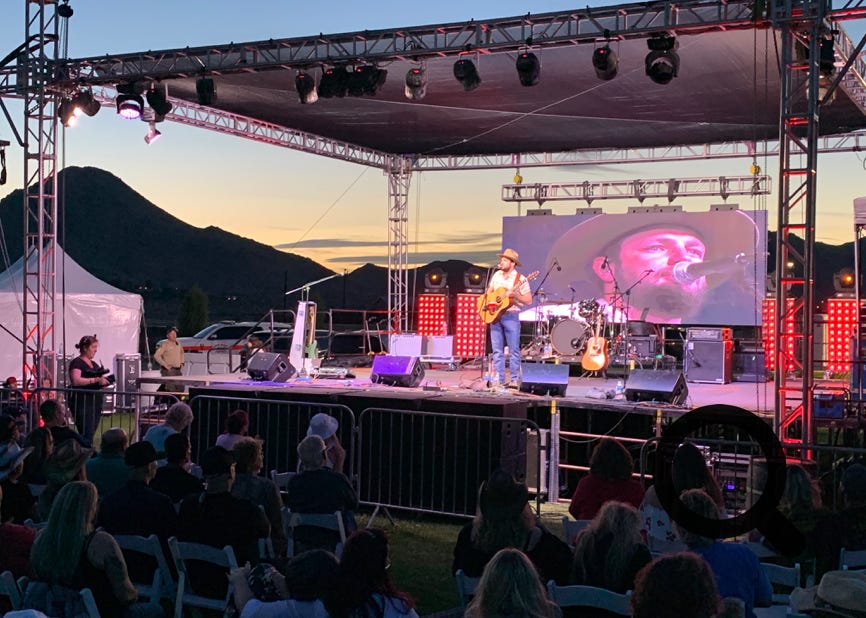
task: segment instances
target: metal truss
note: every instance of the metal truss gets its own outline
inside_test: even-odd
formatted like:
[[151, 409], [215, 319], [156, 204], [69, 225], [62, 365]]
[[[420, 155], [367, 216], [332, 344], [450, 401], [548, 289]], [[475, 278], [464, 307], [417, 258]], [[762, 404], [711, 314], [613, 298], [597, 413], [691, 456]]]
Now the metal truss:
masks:
[[616, 181], [589, 181], [570, 183], [507, 184], [502, 186], [501, 199], [506, 202], [519, 202], [534, 201], [540, 204], [550, 201], [564, 201], [583, 200], [590, 203], [596, 200], [623, 199], [636, 199], [642, 203], [646, 198], [655, 199], [667, 198], [669, 202], [680, 197], [718, 196], [724, 199], [733, 195], [765, 195], [771, 193], [770, 176], [747, 176], [626, 180]]
[[389, 249], [388, 264], [388, 308], [389, 322], [396, 314], [397, 324], [389, 324], [389, 331], [404, 332], [408, 330], [408, 298], [409, 294], [408, 281], [408, 257], [409, 237], [408, 212], [409, 192], [412, 175], [411, 165], [408, 159], [401, 157], [393, 157], [388, 171], [389, 205], [388, 244]]

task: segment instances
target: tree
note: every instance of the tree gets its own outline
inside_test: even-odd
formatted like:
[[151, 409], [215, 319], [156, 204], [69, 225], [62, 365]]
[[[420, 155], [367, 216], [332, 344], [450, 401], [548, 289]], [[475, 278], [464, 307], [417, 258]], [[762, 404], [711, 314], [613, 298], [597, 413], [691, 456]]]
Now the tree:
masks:
[[194, 285], [185, 295], [182, 301], [181, 309], [178, 324], [180, 334], [184, 336], [189, 336], [197, 332], [209, 324], [208, 313], [208, 297], [205, 293], [198, 285]]

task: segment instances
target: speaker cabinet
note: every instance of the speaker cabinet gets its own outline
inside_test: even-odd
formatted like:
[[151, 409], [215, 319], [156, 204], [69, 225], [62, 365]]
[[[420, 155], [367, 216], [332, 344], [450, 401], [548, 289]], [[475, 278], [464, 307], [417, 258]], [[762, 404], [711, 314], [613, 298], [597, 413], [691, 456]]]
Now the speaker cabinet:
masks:
[[569, 369], [567, 364], [536, 363], [530, 362], [521, 362], [521, 370], [520, 391], [541, 395], [564, 396], [568, 385]]
[[627, 400], [636, 402], [643, 401], [652, 401], [665, 402], [677, 405], [682, 405], [688, 397], [688, 388], [682, 372], [676, 371], [659, 371], [636, 369], [630, 372], [625, 387], [625, 395]]
[[727, 340], [712, 341], [707, 340], [686, 341], [686, 347], [683, 362], [683, 371], [688, 382], [696, 382], [726, 384], [732, 381], [732, 361], [733, 341]]
[[425, 376], [425, 371], [417, 356], [399, 356], [379, 355], [374, 357], [371, 374], [371, 382], [390, 386], [415, 387], [420, 385]]
[[258, 352], [251, 357], [247, 366], [247, 373], [253, 380], [260, 381], [264, 381], [285, 382], [296, 374], [296, 370], [291, 364], [285, 354], [279, 353]]
[[766, 369], [766, 364], [765, 353], [762, 349], [757, 351], [750, 351], [734, 352], [732, 363], [732, 377], [733, 381], [746, 382], [764, 382], [768, 381], [768, 375]]

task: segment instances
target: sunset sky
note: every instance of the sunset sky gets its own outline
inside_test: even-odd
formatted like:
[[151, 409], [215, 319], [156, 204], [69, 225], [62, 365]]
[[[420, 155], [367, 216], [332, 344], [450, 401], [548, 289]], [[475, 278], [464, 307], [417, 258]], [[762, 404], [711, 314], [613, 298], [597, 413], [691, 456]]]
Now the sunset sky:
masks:
[[[148, 148], [142, 139], [147, 129], [143, 123], [122, 121], [111, 109], [104, 108], [95, 118], [83, 118], [74, 129], [67, 130], [62, 156], [67, 166], [95, 166], [112, 172], [156, 205], [189, 224], [200, 227], [212, 225], [315, 260], [337, 271], [350, 270], [366, 262], [387, 264], [387, 180], [379, 170], [305, 154], [173, 123], [160, 125], [164, 137]], [[512, 0], [414, 3], [393, 1], [366, 3], [337, 0], [322, 4], [282, 0], [189, 0], [182, 2], [159, 0], [125, 6], [123, 10], [107, 0], [70, 0], [75, 13], [70, 20], [69, 57], [302, 36], [320, 32], [333, 33], [509, 16], [575, 8], [575, 3], [542, 0], [529, 4]], [[492, 263], [501, 244], [501, 217], [517, 214], [517, 206], [500, 201], [500, 185], [511, 182], [514, 169], [477, 172], [432, 172], [414, 177], [410, 201], [411, 262], [421, 264], [437, 259], [459, 258], [482, 264]], [[824, 155], [819, 162], [818, 240], [834, 244], [853, 241], [852, 199], [866, 194], [863, 154]], [[554, 182], [611, 179], [660, 178], [748, 174], [750, 161], [742, 160], [522, 170], [526, 182]], [[0, 25], [1, 56], [24, 40], [24, 0], [6, 0]], [[7, 151], [8, 183], [0, 188], [0, 197], [23, 186], [22, 152], [5, 120], [0, 120], [0, 139], [14, 142]], [[770, 229], [775, 228], [776, 195], [756, 201], [740, 199], [741, 208], [769, 208]], [[19, 131], [24, 126], [19, 101], [7, 102]], [[607, 212], [624, 212], [627, 202], [600, 203]], [[848, 22], [844, 27], [855, 40], [863, 31], [861, 23]], [[552, 206], [555, 212], [570, 213], [581, 204], [565, 203]], [[684, 202], [687, 208], [704, 209], [716, 200]], [[777, 177], [778, 159], [769, 159], [764, 172]]]

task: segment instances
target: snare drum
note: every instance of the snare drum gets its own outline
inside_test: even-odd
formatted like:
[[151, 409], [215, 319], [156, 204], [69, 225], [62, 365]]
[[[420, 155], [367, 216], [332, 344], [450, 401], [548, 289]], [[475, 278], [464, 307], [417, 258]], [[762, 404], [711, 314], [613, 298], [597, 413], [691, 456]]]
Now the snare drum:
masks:
[[579, 354], [585, 345], [589, 335], [589, 328], [584, 322], [570, 319], [563, 319], [556, 323], [550, 332], [551, 344], [555, 351], [562, 355], [570, 356]]

